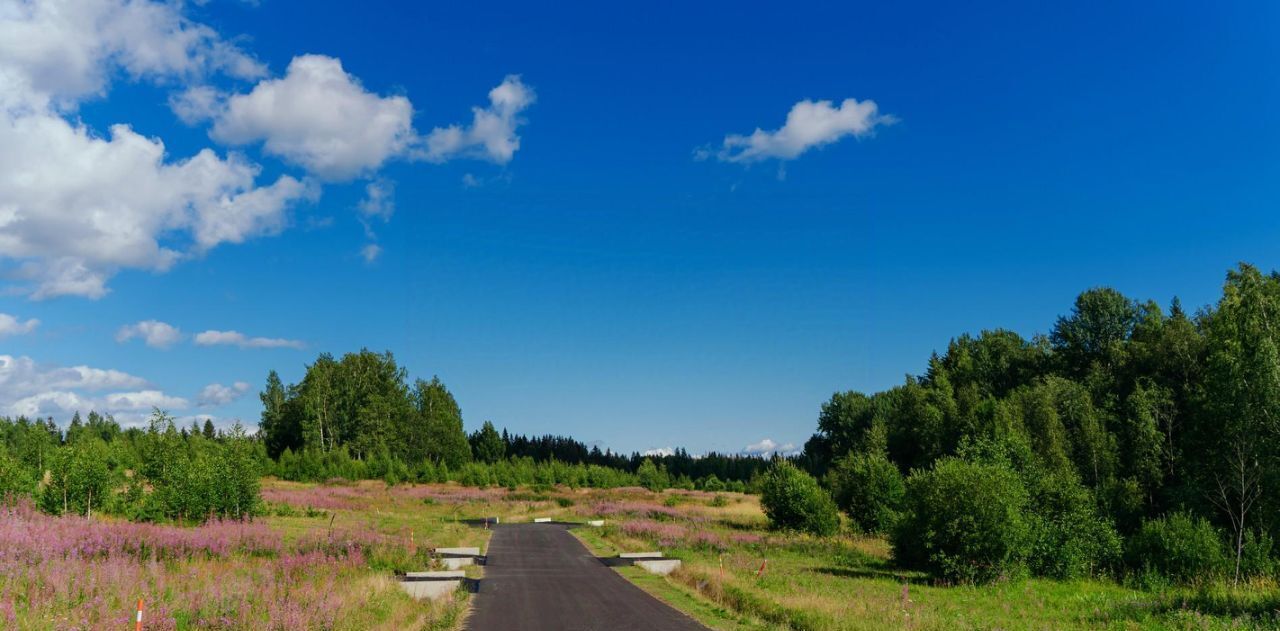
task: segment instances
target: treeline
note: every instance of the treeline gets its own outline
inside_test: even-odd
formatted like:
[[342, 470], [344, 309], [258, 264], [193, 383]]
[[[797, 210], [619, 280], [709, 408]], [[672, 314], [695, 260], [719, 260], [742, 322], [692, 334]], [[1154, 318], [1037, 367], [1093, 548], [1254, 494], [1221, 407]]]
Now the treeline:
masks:
[[[472, 464], [491, 468], [499, 479], [511, 477], [492, 468], [504, 462], [522, 471], [528, 468], [527, 463], [570, 465], [583, 472], [605, 467], [634, 477], [647, 460], [658, 469], [667, 486], [697, 488], [714, 479], [726, 485], [736, 482], [744, 485], [768, 465], [762, 458], [712, 453], [697, 458], [680, 449], [669, 455], [618, 454], [562, 435], [528, 436], [499, 432], [489, 421], [471, 435], [465, 434], [461, 409], [449, 390], [439, 379], [407, 381], [407, 371], [397, 364], [392, 354], [363, 350], [336, 358], [326, 352], [308, 366], [300, 383], [285, 385], [273, 370], [261, 395], [263, 409], [258, 436], [277, 465], [272, 471], [289, 480], [307, 480], [381, 478], [391, 481], [478, 480], [487, 476], [458, 474]], [[600, 479], [598, 472], [583, 479]]]
[[147, 427], [122, 430], [112, 417], [90, 412], [84, 422], [77, 411], [64, 433], [51, 418], [37, 419], [0, 417], [0, 498], [10, 501], [17, 496], [31, 496], [42, 510], [54, 514], [79, 514], [110, 513], [137, 520], [170, 520], [197, 522], [211, 518], [240, 519], [252, 516], [259, 507], [259, 473], [270, 462], [260, 444], [238, 425], [226, 432], [216, 431], [211, 423], [178, 429], [173, 418], [156, 410]]
[[1047, 335], [1027, 339], [1007, 329], [960, 336], [929, 360], [926, 373], [879, 393], [839, 392], [821, 407], [817, 432], [807, 443], [800, 463], [821, 480], [858, 528], [889, 533], [900, 564], [956, 580], [985, 580], [1022, 573], [1067, 577], [1107, 572], [1155, 575], [1186, 580], [1225, 575], [1233, 580], [1277, 572], [1273, 539], [1280, 521], [1280, 275], [1243, 265], [1228, 273], [1220, 301], [1192, 315], [1175, 299], [1167, 310], [1150, 301], [1140, 302], [1108, 288], [1086, 290]]

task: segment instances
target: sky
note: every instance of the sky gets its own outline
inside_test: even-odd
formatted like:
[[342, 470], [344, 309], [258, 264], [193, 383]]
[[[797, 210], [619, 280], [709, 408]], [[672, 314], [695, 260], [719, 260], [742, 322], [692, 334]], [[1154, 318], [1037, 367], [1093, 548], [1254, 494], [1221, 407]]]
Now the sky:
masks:
[[1133, 297], [1200, 307], [1215, 302], [1227, 270], [1242, 261], [1274, 270], [1280, 233], [1280, 5], [1273, 3], [878, 3], [528, 3], [150, 2], [146, 0], [0, 0], [0, 415], [68, 416], [93, 408], [138, 425], [155, 405], [183, 419], [255, 425], [267, 371], [294, 383], [317, 354], [389, 349], [414, 378], [438, 375], [456, 395], [470, 431], [487, 419], [516, 433], [569, 435], [625, 452], [684, 447], [693, 453], [788, 451], [813, 433], [819, 407], [835, 390], [882, 390], [924, 370], [929, 355], [958, 334], [996, 328], [1044, 334], [1084, 288], [1109, 285]]

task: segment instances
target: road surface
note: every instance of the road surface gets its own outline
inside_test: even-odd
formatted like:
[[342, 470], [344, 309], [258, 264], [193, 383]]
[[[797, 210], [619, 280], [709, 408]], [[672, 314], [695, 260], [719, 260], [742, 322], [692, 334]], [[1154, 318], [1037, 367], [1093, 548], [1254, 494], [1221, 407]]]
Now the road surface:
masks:
[[580, 631], [648, 630], [705, 631], [704, 627], [689, 617], [652, 597], [600, 562], [561, 524], [514, 524], [497, 526], [490, 540], [485, 571], [466, 627], [473, 631]]

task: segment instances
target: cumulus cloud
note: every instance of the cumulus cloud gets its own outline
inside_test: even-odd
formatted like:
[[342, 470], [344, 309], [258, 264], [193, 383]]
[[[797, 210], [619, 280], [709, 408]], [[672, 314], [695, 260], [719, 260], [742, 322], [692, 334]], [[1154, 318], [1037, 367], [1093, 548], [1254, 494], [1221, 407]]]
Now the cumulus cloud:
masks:
[[164, 3], [141, 0], [43, 0], [36, 2], [4, 0], [0, 7], [0, 95], [11, 101], [17, 99], [40, 110], [49, 105], [72, 109], [82, 98], [105, 95], [111, 76], [121, 69], [133, 79], [169, 78], [191, 81], [215, 72], [252, 80], [265, 74], [265, 67], [251, 56], [220, 37], [213, 29], [183, 17], [180, 3]]
[[51, 0], [29, 4], [0, 0], [0, 260], [10, 263], [6, 274], [26, 284], [22, 289], [35, 299], [74, 295], [97, 298], [107, 294], [106, 280], [122, 269], [166, 270], [183, 257], [197, 256], [222, 243], [234, 243], [281, 230], [290, 204], [314, 194], [307, 185], [287, 175], [264, 187], [256, 183], [260, 168], [239, 155], [220, 156], [208, 148], [188, 158], [171, 158], [160, 139], [142, 136], [126, 124], [112, 125], [105, 137], [77, 121], [72, 112], [84, 99], [105, 95], [111, 78], [119, 73], [160, 84], [198, 80], [215, 72], [248, 79], [263, 75], [266, 68], [207, 27], [184, 18], [180, 4], [164, 4], [140, 0]]
[[388, 160], [406, 151], [417, 137], [412, 126], [413, 109], [410, 101], [402, 96], [383, 97], [365, 90], [357, 79], [346, 72], [338, 59], [321, 55], [302, 55], [292, 60], [283, 78], [260, 81], [250, 93], [231, 96], [215, 121], [212, 134], [215, 139], [232, 144], [262, 143], [265, 150], [328, 180], [347, 180], [375, 170]]
[[501, 164], [509, 163], [520, 146], [520, 138], [516, 133], [518, 127], [525, 122], [519, 114], [535, 102], [535, 92], [523, 83], [518, 75], [508, 75], [501, 84], [489, 92], [490, 106], [483, 108], [474, 106], [472, 124], [466, 127], [455, 125], [435, 129], [427, 135], [425, 152], [421, 155], [429, 161], [442, 162], [455, 157], [463, 157], [485, 159]]
[[229, 386], [218, 383], [212, 383], [204, 387], [200, 392], [197, 398], [198, 404], [205, 407], [214, 407], [228, 404], [238, 399], [248, 392], [251, 386], [245, 382], [238, 381]]
[[[374, 176], [381, 166], [395, 157], [439, 162], [455, 157], [479, 157], [506, 164], [519, 147], [519, 113], [533, 101], [533, 92], [512, 75], [491, 91], [489, 107], [475, 108], [471, 125], [438, 128], [425, 138], [413, 130], [413, 107], [406, 96], [378, 94], [365, 89], [335, 58], [318, 55], [295, 56], [282, 77], [268, 78], [266, 67], [211, 28], [186, 18], [184, 3], [147, 0], [0, 0], [0, 277], [16, 285], [6, 288], [39, 299], [67, 296], [99, 298], [109, 293], [109, 280], [124, 269], [164, 272], [181, 261], [201, 257], [216, 246], [277, 234], [288, 226], [292, 207], [317, 198], [321, 182]], [[143, 135], [123, 120], [104, 128], [90, 128], [75, 113], [83, 102], [107, 96], [114, 80], [150, 83], [169, 91], [169, 108], [186, 124], [209, 123], [211, 139], [233, 145], [261, 145], [262, 151], [305, 169], [307, 175], [260, 179], [262, 167], [239, 152], [220, 153], [207, 148], [190, 155], [170, 156], [162, 139]], [[381, 198], [370, 197], [365, 217], [389, 218], [392, 207], [389, 187]], [[216, 88], [228, 79], [257, 82], [248, 91]], [[381, 250], [366, 247], [366, 259]]]
[[117, 342], [123, 343], [135, 338], [142, 339], [146, 345], [155, 348], [166, 349], [182, 339], [182, 334], [179, 329], [167, 323], [155, 320], [144, 320], [134, 324], [122, 326], [117, 332], [115, 338]]
[[742, 453], [748, 455], [766, 457], [776, 453], [785, 455], [794, 453], [796, 450], [795, 444], [789, 443], [780, 445], [770, 438], [764, 438], [759, 442], [750, 444], [743, 448]]
[[642, 452], [641, 456], [655, 456], [653, 457], [671, 456], [675, 454], [675, 449], [669, 446], [668, 447], [654, 448]]
[[229, 345], [245, 348], [288, 348], [301, 349], [306, 346], [302, 341], [279, 338], [251, 337], [234, 330], [229, 331], [207, 330], [196, 335], [194, 340], [197, 345], [206, 346]]
[[[836, 142], [847, 137], [862, 137], [872, 134], [876, 128], [896, 122], [896, 117], [879, 113], [877, 104], [871, 100], [860, 101], [851, 98], [843, 100], [837, 108], [830, 100], [813, 101], [805, 100], [796, 103], [791, 109], [782, 128], [770, 131], [757, 128], [751, 135], [733, 134], [726, 136], [720, 148], [714, 152], [715, 158], [726, 162], [749, 163], [771, 159], [792, 160], [811, 149]], [[712, 155], [712, 149], [704, 148], [694, 153], [697, 158], [704, 159]]]
[[154, 406], [166, 409], [182, 409], [188, 406], [187, 399], [171, 396], [151, 387], [145, 379], [117, 370], [91, 367], [82, 365], [67, 367], [41, 365], [29, 357], [22, 356], [0, 355], [0, 415], [51, 416], [64, 418], [74, 412], [91, 410], [123, 416], [124, 421], [134, 420], [140, 422], [145, 412]]
[[10, 336], [23, 335], [31, 333], [37, 328], [40, 323], [39, 319], [30, 319], [23, 321], [12, 315], [4, 313], [0, 313], [0, 338]]

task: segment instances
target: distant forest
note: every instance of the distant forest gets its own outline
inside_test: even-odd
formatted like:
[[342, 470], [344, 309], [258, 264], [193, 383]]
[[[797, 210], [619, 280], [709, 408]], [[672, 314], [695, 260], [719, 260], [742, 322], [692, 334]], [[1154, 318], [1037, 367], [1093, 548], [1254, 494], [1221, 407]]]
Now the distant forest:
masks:
[[[415, 473], [422, 468], [458, 470], [470, 464], [492, 464], [504, 460], [528, 459], [536, 463], [557, 462], [562, 464], [604, 467], [630, 473], [637, 473], [647, 460], [664, 473], [672, 485], [691, 486], [704, 479], [746, 482], [768, 465], [768, 460], [758, 457], [712, 453], [695, 457], [680, 448], [670, 455], [621, 454], [587, 445], [571, 437], [551, 435], [539, 436], [512, 435], [505, 429], [499, 434], [490, 421], [470, 436], [465, 433], [460, 406], [440, 379], [407, 381], [407, 371], [398, 365], [390, 352], [379, 353], [363, 350], [337, 358], [323, 353], [307, 369], [300, 383], [285, 386], [273, 370], [261, 395], [263, 410], [258, 434], [271, 458], [289, 464], [305, 455], [318, 463], [347, 460], [389, 462], [408, 471], [408, 477], [423, 478]], [[316, 464], [311, 472], [286, 477], [316, 478], [326, 475], [324, 464]]]

